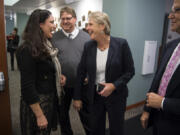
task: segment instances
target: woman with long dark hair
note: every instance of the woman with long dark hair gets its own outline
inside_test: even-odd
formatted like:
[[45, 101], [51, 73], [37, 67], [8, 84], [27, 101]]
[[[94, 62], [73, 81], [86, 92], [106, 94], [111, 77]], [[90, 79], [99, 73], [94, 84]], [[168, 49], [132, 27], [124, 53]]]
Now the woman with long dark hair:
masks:
[[22, 37], [23, 41], [17, 52], [17, 60], [20, 72], [21, 78], [21, 94], [20, 113], [21, 127], [22, 135], [49, 135], [52, 129], [56, 128], [57, 113], [58, 95], [60, 98], [60, 94], [62, 90], [61, 88], [65, 83], [65, 77], [61, 73], [61, 67], [57, 57], [58, 50], [52, 47], [51, 43], [49, 41], [50, 38], [52, 38], [52, 33], [55, 29], [54, 18], [48, 10], [44, 10], [36, 9], [31, 15], [28, 21], [26, 26]]

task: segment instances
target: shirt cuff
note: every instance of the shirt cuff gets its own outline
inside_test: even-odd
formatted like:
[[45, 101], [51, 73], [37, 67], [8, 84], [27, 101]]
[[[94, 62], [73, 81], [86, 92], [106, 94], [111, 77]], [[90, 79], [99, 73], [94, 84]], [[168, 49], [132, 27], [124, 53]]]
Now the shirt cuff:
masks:
[[163, 98], [161, 104], [161, 109], [163, 109], [163, 105], [165, 98]]

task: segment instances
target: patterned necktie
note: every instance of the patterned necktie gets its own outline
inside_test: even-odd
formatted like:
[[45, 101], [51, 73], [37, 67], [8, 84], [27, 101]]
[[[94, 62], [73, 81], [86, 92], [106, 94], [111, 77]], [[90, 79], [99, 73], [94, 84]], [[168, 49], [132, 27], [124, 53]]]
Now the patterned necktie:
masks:
[[159, 95], [164, 97], [165, 95], [168, 84], [172, 76], [175, 69], [177, 63], [180, 57], [180, 43], [177, 48], [173, 54], [168, 64], [162, 77], [162, 78], [159, 88], [158, 93]]

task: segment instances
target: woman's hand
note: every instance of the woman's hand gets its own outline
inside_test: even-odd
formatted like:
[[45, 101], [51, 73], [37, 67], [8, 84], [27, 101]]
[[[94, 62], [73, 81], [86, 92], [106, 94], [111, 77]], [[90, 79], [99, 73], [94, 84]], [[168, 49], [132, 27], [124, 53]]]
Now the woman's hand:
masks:
[[82, 107], [82, 101], [80, 100], [73, 100], [73, 106], [77, 111], [81, 111], [80, 110]]
[[43, 129], [47, 128], [48, 122], [41, 108], [39, 103], [34, 103], [36, 104], [31, 104], [30, 106], [36, 117], [37, 122], [37, 126], [41, 129]]
[[145, 129], [147, 128], [149, 117], [149, 112], [145, 112], [145, 110], [142, 114], [140, 119], [142, 127]]
[[84, 83], [84, 85], [87, 85], [88, 83], [88, 78], [85, 78]]
[[63, 74], [62, 76], [61, 74], [60, 81], [61, 86], [64, 86], [66, 83], [66, 78]]
[[111, 95], [111, 94], [115, 89], [115, 88], [114, 84], [110, 83], [99, 83], [105, 86], [103, 90], [100, 92], [98, 93], [102, 96], [107, 97], [110, 95]]
[[40, 129], [46, 129], [48, 125], [48, 122], [45, 116], [46, 115], [40, 115], [42, 116], [38, 116], [37, 119], [37, 124]]

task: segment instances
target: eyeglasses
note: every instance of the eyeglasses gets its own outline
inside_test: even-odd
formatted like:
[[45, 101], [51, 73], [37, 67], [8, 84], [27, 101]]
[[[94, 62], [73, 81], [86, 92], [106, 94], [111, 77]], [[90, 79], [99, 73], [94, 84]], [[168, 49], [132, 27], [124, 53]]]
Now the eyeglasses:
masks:
[[66, 21], [65, 20], [69, 21], [74, 17], [64, 17], [66, 18], [61, 18], [62, 21]]
[[176, 9], [171, 9], [173, 10], [169, 13], [174, 13], [172, 14], [179, 13], [180, 12], [180, 8], [174, 8]]

